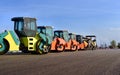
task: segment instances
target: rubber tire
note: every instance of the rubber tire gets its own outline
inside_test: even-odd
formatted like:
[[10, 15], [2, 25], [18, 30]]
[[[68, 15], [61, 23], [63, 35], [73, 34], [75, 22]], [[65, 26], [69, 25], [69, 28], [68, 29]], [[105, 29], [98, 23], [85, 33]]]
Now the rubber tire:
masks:
[[2, 55], [8, 52], [9, 48], [9, 44], [7, 40], [4, 39], [4, 45], [7, 47], [2, 51], [0, 51], [0, 55]]
[[49, 48], [48, 46], [46, 50], [45, 48], [46, 52], [43, 51], [43, 54], [47, 54], [49, 52]]
[[36, 53], [41, 55], [42, 54], [47, 54], [49, 51], [49, 47], [47, 47], [47, 52], [43, 52], [45, 51], [39, 49], [39, 45], [41, 41], [42, 43], [42, 41], [43, 40], [39, 39], [36, 44], [36, 50], [37, 48]]
[[56, 50], [59, 51], [64, 51], [64, 47], [65, 49], [64, 45], [60, 45], [61, 47], [60, 49], [57, 45]]
[[36, 44], [36, 53], [42, 55], [43, 53], [44, 52], [39, 49], [39, 42], [41, 42], [41, 39], [39, 39]]
[[72, 46], [71, 45], [71, 50], [76, 51], [77, 50], [77, 46], [74, 46], [74, 50]]
[[26, 47], [22, 44], [20, 44], [20, 48], [19, 49], [24, 53], [28, 53], [30, 52], [26, 49], [28, 48], [24, 48]]

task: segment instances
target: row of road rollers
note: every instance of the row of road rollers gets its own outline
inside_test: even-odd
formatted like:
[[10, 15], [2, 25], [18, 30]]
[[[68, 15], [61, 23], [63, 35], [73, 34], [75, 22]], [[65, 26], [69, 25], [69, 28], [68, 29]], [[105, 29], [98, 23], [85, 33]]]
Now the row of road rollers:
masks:
[[0, 55], [2, 55], [8, 52], [17, 51], [21, 51], [25, 53], [30, 53], [41, 54], [45, 54], [51, 51], [56, 51], [60, 52], [65, 51], [72, 51], [81, 50], [92, 49], [96, 49], [97, 47], [96, 40], [96, 36], [94, 35], [90, 35], [84, 36], [73, 33], [70, 33], [66, 30], [53, 30], [52, 26], [37, 26], [36, 19], [37, 18], [23, 17], [14, 17], [11, 19], [14, 23], [14, 30], [12, 31], [5, 30], [4, 32], [0, 33]]

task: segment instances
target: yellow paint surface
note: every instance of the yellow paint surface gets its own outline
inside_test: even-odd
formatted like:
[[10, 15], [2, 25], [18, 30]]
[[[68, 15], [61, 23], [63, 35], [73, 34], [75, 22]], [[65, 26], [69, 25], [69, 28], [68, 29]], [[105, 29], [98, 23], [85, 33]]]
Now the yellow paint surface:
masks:
[[19, 45], [16, 45], [16, 44], [9, 31], [8, 34], [5, 38], [9, 43], [10, 46], [9, 51], [19, 51]]

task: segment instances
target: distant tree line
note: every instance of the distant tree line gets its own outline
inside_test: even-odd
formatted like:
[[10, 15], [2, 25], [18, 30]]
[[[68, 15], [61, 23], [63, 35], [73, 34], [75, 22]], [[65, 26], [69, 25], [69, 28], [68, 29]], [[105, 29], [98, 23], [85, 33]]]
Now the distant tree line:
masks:
[[112, 49], [119, 48], [120, 50], [120, 42], [116, 43], [115, 39], [114, 41], [113, 39], [110, 43], [110, 44], [109, 48]]

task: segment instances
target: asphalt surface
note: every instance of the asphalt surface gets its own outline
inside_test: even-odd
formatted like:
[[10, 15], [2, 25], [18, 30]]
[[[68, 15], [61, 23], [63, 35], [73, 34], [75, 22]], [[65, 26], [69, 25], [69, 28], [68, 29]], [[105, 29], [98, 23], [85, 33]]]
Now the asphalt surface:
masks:
[[91, 51], [93, 50], [89, 50], [85, 51], [81, 51], [69, 52], [51, 53], [44, 55], [37, 55], [27, 54], [15, 53], [3, 55], [0, 56], [0, 75], [120, 75], [120, 50], [97, 50]]

